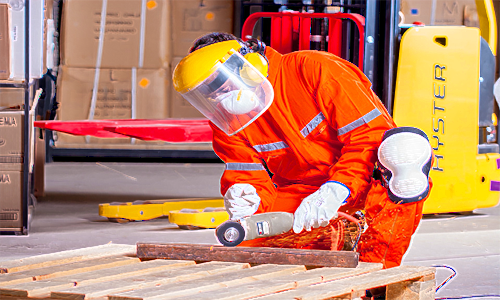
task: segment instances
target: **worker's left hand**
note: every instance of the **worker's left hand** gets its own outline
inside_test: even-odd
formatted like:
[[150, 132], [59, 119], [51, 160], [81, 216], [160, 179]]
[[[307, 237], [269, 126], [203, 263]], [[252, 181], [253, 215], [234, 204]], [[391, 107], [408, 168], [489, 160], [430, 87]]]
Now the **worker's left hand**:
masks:
[[350, 190], [343, 184], [335, 181], [328, 181], [320, 187], [317, 191], [303, 199], [300, 205], [294, 213], [294, 220], [293, 229], [295, 233], [299, 233], [304, 229], [310, 231], [312, 227], [315, 228], [327, 226], [330, 220], [338, 216], [337, 211], [346, 201], [350, 194]]

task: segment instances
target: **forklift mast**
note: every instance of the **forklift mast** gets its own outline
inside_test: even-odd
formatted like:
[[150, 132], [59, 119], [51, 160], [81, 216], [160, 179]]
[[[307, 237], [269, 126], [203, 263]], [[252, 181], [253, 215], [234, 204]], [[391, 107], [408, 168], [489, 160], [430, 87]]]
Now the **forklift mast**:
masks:
[[[313, 13], [340, 13], [358, 14], [364, 18], [364, 48], [362, 70], [367, 77], [372, 83], [372, 88], [392, 116], [400, 40], [405, 29], [398, 25], [400, 21], [401, 0], [236, 0], [234, 34], [239, 37], [245, 38], [242, 34], [242, 29], [245, 22], [251, 14], [261, 12], [282, 12], [289, 11]], [[489, 45], [494, 55], [496, 55], [498, 34], [495, 16], [495, 10], [492, 0], [475, 0], [479, 18], [481, 34]], [[359, 45], [357, 41], [361, 38], [354, 22], [347, 20], [342, 20], [341, 51], [339, 56], [359, 66], [358, 61]], [[329, 25], [327, 19], [314, 18], [311, 22], [311, 32], [310, 49], [328, 51], [328, 43]], [[262, 40], [266, 45], [271, 45], [271, 19], [263, 18], [253, 28], [252, 37]], [[297, 47], [289, 50], [294, 51], [299, 49]]]
[[[398, 26], [400, 5], [400, 0], [342, 0], [338, 1], [312, 0], [237, 0], [234, 32], [236, 36], [243, 38], [241, 31], [245, 22], [250, 15], [257, 12], [283, 12], [292, 10], [297, 12], [320, 13], [339, 13], [358, 14], [364, 18], [364, 49], [362, 69], [365, 74], [372, 83], [372, 88], [390, 113], [392, 113], [392, 100], [394, 95], [395, 77], [400, 30]], [[346, 19], [342, 20], [341, 49], [339, 56], [359, 66], [358, 60], [359, 46], [357, 41], [361, 38], [354, 22]], [[317, 50], [328, 50], [328, 21], [320, 18], [314, 18], [311, 22], [311, 34], [310, 49]], [[271, 42], [271, 21], [268, 17], [263, 19], [255, 25], [252, 36], [261, 40], [269, 46]], [[298, 47], [290, 50], [299, 50]]]

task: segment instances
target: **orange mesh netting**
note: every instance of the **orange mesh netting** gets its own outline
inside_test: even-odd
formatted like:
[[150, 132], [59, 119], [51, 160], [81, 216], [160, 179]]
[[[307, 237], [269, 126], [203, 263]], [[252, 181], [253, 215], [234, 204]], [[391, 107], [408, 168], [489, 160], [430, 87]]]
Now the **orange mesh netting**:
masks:
[[253, 247], [264, 247], [287, 248], [307, 249], [326, 250], [351, 250], [359, 235], [359, 227], [356, 223], [343, 219], [338, 218], [331, 220], [328, 226], [324, 227], [314, 228], [310, 231], [305, 231], [305, 230], [298, 234], [296, 234], [291, 230], [283, 234], [266, 238], [261, 238], [248, 241], [244, 241], [238, 246]]

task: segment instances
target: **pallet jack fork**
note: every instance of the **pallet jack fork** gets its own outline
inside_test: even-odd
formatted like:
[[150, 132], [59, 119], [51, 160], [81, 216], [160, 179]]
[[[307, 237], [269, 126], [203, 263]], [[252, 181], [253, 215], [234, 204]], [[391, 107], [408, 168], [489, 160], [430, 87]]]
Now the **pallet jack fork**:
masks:
[[204, 209], [184, 209], [177, 211], [170, 211], [169, 218], [170, 222], [178, 225], [182, 229], [187, 229], [191, 230], [196, 229], [214, 229], [224, 222], [229, 220], [229, 215], [224, 207], [219, 207], [215, 208], [211, 207], [208, 207]]
[[208, 228], [214, 228], [229, 218], [224, 209], [224, 203], [222, 198], [186, 198], [182, 199], [149, 200], [145, 201], [140, 200], [132, 202], [116, 202], [99, 204], [99, 215], [108, 218], [109, 222], [126, 223], [133, 221], [144, 221], [162, 217], [169, 217], [169, 222], [174, 223], [179, 222], [179, 227], [185, 229]]

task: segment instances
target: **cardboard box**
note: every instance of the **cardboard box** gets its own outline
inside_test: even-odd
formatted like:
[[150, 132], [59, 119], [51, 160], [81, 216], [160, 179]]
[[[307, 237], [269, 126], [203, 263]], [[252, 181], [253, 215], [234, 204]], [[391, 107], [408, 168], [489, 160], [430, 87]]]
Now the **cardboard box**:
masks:
[[[164, 69], [129, 69], [100, 69], [98, 85], [94, 87], [94, 81], [97, 69], [85, 68], [73, 68], [62, 65], [58, 79], [58, 102], [60, 103], [57, 115], [58, 120], [117, 119], [162, 119], [168, 116], [167, 98], [169, 86], [166, 81], [168, 71]], [[106, 144], [131, 143], [129, 138], [90, 138], [58, 133], [58, 144], [70, 143], [102, 143]], [[94, 88], [96, 92], [93, 116], [91, 108]]]
[[170, 23], [169, 18], [169, 0], [107, 0], [105, 24], [101, 29], [101, 14], [103, 7], [103, 0], [66, 0], [63, 6], [61, 33], [61, 64], [71, 67], [98, 68], [130, 68], [134, 67], [155, 69], [167, 67], [171, 58], [169, 48]]
[[[171, 85], [170, 90], [169, 105], [170, 103], [170, 113], [169, 118], [204, 118], [204, 116], [193, 106], [186, 100], [174, 89], [173, 84], [171, 77], [170, 76], [169, 84]], [[176, 65], [180, 62], [183, 57], [174, 57], [172, 61], [172, 69], [174, 69]]]
[[411, 24], [415, 22], [422, 22], [426, 25], [464, 25], [474, 27], [479, 27], [479, 25], [476, 8], [475, 0], [402, 0], [401, 5], [401, 11], [404, 16], [404, 24]]
[[[10, 32], [10, 80], [25, 80], [25, 16], [24, 1], [16, 1], [21, 6], [9, 6], [9, 12], [11, 17]], [[44, 0], [33, 0], [29, 2], [30, 4], [29, 36], [30, 38], [30, 78], [40, 78], [44, 75], [43, 65], [44, 57], [43, 53], [44, 19]]]
[[[5, 110], [0, 112], [0, 170], [21, 171], [23, 170], [24, 138], [24, 111], [20, 110]], [[31, 126], [29, 132], [31, 141], [33, 129], [33, 118], [30, 118], [30, 122]], [[32, 164], [32, 158], [30, 158], [30, 163]], [[32, 150], [30, 154], [33, 154]]]
[[172, 38], [173, 56], [185, 56], [195, 40], [201, 36], [208, 33], [219, 31], [233, 33], [233, 0], [174, 0], [172, 3]]
[[7, 80], [10, 75], [10, 52], [9, 29], [9, 12], [7, 4], [0, 4], [0, 54], [1, 52], [0, 59], [0, 80]]
[[15, 171], [5, 171], [0, 169], [0, 231], [9, 231], [13, 229], [21, 229], [23, 225], [22, 214], [22, 201], [23, 179], [23, 172]]
[[21, 109], [24, 103], [25, 99], [25, 92], [23, 88], [0, 88], [0, 110], [8, 108], [16, 108]]

